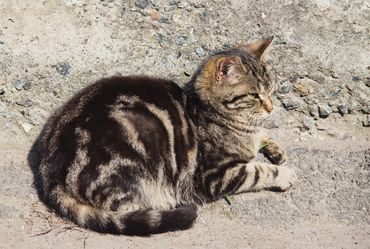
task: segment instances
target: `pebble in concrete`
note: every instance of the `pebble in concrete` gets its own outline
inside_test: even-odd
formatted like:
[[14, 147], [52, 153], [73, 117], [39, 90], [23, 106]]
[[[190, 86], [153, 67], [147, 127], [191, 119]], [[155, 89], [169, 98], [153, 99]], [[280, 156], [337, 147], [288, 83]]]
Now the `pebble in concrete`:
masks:
[[322, 105], [318, 105], [319, 116], [322, 118], [326, 118], [332, 113], [332, 109], [330, 108], [328, 104], [320, 104]]

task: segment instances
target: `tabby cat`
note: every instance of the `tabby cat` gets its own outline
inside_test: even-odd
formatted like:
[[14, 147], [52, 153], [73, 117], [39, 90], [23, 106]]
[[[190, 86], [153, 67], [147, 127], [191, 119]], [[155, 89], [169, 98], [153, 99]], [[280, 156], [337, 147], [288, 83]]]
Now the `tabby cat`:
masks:
[[[280, 165], [286, 160], [285, 151], [272, 139], [263, 133], [258, 125], [273, 109], [272, 97], [274, 87], [264, 65], [264, 59], [273, 39], [269, 38], [213, 54], [203, 63], [183, 89], [171, 81], [143, 76], [116, 76], [100, 80], [78, 93], [50, 117], [37, 141], [40, 161], [35, 177], [39, 179], [41, 199], [49, 206], [56, 210], [61, 216], [66, 217], [83, 227], [104, 233], [143, 235], [190, 228], [197, 217], [197, 206], [203, 203], [213, 201], [227, 195], [263, 189], [285, 191], [291, 186], [295, 176], [291, 169]], [[258, 152], [262, 152], [273, 164], [252, 161]]]

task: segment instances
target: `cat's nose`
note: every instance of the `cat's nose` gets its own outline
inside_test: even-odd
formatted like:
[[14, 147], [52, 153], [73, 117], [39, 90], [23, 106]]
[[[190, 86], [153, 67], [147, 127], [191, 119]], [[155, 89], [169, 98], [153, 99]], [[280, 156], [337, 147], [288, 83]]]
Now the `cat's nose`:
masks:
[[266, 111], [270, 113], [273, 111], [273, 106], [271, 105], [267, 107], [266, 106]]
[[273, 104], [271, 100], [272, 99], [267, 99], [263, 102], [263, 106], [266, 111], [270, 113], [273, 111]]

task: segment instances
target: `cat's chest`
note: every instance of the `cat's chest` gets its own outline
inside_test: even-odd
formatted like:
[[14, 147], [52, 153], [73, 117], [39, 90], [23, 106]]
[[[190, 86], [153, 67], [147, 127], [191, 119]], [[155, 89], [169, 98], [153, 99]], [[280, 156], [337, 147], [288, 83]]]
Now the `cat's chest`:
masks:
[[213, 127], [209, 127], [206, 132], [203, 133], [202, 139], [203, 149], [203, 153], [205, 153], [207, 158], [214, 158], [218, 160], [222, 160], [222, 158], [233, 156], [239, 159], [249, 161], [255, 157], [259, 149], [260, 133], [259, 131], [247, 132], [233, 132], [229, 130], [225, 130]]
[[223, 134], [222, 138], [220, 139], [222, 147], [223, 148], [227, 151], [234, 154], [234, 153], [238, 155], [243, 159], [248, 160], [250, 160], [255, 157], [258, 151], [258, 143], [259, 133], [229, 133], [227, 134]]

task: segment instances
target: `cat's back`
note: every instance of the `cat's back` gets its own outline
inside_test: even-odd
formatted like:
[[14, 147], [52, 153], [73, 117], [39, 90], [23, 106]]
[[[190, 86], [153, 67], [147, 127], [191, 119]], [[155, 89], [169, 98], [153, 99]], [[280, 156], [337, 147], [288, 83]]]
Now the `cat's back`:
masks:
[[173, 82], [165, 79], [155, 78], [144, 76], [114, 76], [112, 77], [102, 79], [85, 88], [77, 94], [66, 104], [64, 109], [72, 108], [74, 106], [82, 107], [86, 109], [90, 107], [95, 108], [111, 106], [120, 102], [123, 98], [140, 100], [144, 103], [154, 104], [160, 107], [166, 108], [173, 105], [172, 99], [183, 105], [185, 102], [185, 97], [180, 87]]
[[55, 112], [49, 119], [45, 126], [41, 137], [42, 143], [46, 148], [59, 146], [56, 142], [72, 143], [72, 141], [67, 141], [74, 137], [79, 130], [88, 130], [95, 133], [99, 132], [108, 133], [107, 128], [113, 132], [114, 128], [119, 130], [123, 122], [132, 124], [138, 129], [143, 128], [140, 133], [148, 133], [152, 129], [156, 129], [157, 134], [162, 128], [169, 129], [169, 126], [178, 127], [184, 126], [184, 123], [189, 122], [187, 115], [185, 112], [186, 97], [182, 90], [178, 85], [171, 81], [163, 79], [144, 76], [113, 76], [113, 77], [101, 79], [83, 89], [75, 95]]
[[[186, 98], [181, 88], [171, 81], [141, 76], [131, 77], [117, 76], [100, 80], [79, 92], [55, 113], [49, 120], [44, 129], [42, 140], [44, 162], [48, 161], [43, 171], [57, 181], [72, 186], [80, 186], [70, 191], [85, 200], [85, 193], [92, 181], [90, 176], [99, 175], [99, 165], [105, 165], [116, 160], [125, 160], [125, 163], [138, 162], [144, 167], [152, 167], [147, 171], [156, 176], [161, 163], [167, 166], [168, 176], [178, 178], [176, 171], [194, 164], [195, 148], [195, 136], [190, 119], [185, 110]], [[75, 171], [81, 172], [78, 174], [67, 173]]]
[[184, 107], [186, 100], [181, 88], [173, 82], [168, 80], [143, 76], [113, 76], [113, 77], [101, 79], [83, 89], [76, 94], [53, 114], [45, 127], [49, 129], [53, 126], [57, 126], [60, 128], [72, 122], [81, 122], [82, 118], [88, 119], [92, 116], [99, 116], [110, 115], [115, 111], [119, 110], [123, 112], [133, 111], [135, 108], [137, 113], [144, 108], [158, 108], [174, 114], [175, 110]]

